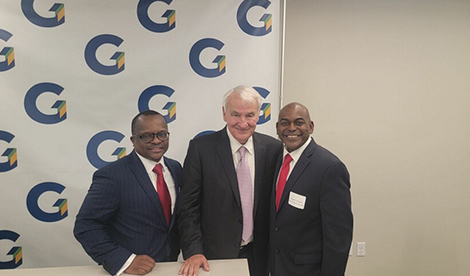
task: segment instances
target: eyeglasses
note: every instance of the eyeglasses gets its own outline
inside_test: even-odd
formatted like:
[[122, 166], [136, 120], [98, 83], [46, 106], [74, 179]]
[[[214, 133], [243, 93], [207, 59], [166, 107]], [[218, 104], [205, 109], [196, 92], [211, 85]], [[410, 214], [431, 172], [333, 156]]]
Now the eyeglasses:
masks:
[[169, 135], [170, 133], [166, 131], [161, 131], [157, 133], [145, 133], [139, 136], [134, 135], [134, 137], [136, 137], [140, 138], [142, 142], [147, 143], [148, 143], [152, 142], [155, 138], [156, 136], [161, 142], [165, 141], [169, 139]]

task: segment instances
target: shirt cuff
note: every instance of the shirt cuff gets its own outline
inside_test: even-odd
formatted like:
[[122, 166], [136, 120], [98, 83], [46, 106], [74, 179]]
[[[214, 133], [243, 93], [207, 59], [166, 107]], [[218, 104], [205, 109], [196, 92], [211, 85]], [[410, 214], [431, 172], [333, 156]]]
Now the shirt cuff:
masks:
[[130, 265], [136, 256], [135, 254], [132, 254], [124, 264], [121, 268], [116, 274], [115, 276], [120, 276]]

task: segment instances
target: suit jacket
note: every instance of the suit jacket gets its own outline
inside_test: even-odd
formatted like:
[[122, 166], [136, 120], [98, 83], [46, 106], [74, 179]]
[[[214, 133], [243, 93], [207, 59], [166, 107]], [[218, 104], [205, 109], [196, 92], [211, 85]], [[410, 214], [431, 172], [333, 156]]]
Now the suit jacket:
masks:
[[[351, 209], [350, 187], [349, 174], [344, 164], [333, 154], [319, 145], [313, 140], [306, 148], [295, 165], [286, 183], [277, 214], [275, 208], [275, 187], [271, 197], [270, 257], [271, 276], [313, 275], [330, 276], [344, 275], [352, 240], [353, 220]], [[276, 177], [279, 172], [283, 157], [281, 153], [276, 166]]]
[[[74, 229], [74, 235], [94, 261], [100, 264], [111, 274], [116, 274], [133, 252], [138, 255], [146, 254], [154, 258], [156, 262], [171, 261], [176, 261], [179, 253], [179, 241], [175, 215], [173, 215], [169, 227], [166, 223], [157, 192], [137, 154], [133, 151], [129, 155], [96, 171], [93, 176], [93, 181], [77, 216]], [[182, 166], [176, 161], [165, 157], [164, 161], [172, 176], [175, 184], [176, 194], [178, 194]]]
[[[183, 178], [178, 211], [182, 250], [185, 259], [195, 254], [203, 254], [209, 259], [239, 258], [242, 235], [242, 211], [236, 173], [226, 128], [218, 132], [193, 139], [190, 143], [183, 167]], [[254, 220], [254, 233], [253, 240], [256, 275], [268, 275], [268, 245], [269, 217], [269, 203], [276, 159], [282, 148], [280, 141], [266, 135], [254, 133], [253, 138], [255, 155]]]

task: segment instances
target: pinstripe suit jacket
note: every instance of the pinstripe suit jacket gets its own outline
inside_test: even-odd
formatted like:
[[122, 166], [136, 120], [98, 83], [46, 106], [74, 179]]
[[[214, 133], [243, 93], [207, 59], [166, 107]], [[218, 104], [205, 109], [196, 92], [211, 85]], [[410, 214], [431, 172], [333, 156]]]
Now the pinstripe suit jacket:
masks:
[[[133, 252], [138, 255], [146, 254], [154, 258], [156, 262], [169, 261], [176, 261], [179, 253], [179, 247], [178, 230], [176, 225], [176, 215], [172, 216], [171, 225], [167, 226], [158, 195], [146, 172], [142, 163], [136, 153], [132, 150], [131, 154], [96, 171], [93, 176], [92, 184], [77, 216], [73, 234], [93, 260], [100, 264], [111, 274], [116, 274]], [[173, 178], [177, 195], [179, 191], [180, 176], [182, 168], [179, 162], [165, 157], [164, 161]]]

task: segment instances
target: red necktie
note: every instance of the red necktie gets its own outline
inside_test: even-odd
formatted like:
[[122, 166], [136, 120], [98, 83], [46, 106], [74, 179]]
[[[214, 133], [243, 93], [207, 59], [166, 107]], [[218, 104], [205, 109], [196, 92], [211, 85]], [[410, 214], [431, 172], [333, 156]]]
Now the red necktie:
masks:
[[276, 213], [278, 210], [279, 206], [282, 195], [286, 182], [290, 167], [289, 168], [290, 163], [293, 159], [292, 158], [289, 154], [287, 154], [284, 159], [279, 176], [276, 193]]
[[157, 175], [157, 191], [160, 200], [167, 224], [168, 225], [170, 224], [171, 214], [171, 199], [168, 188], [164, 180], [162, 169], [162, 165], [160, 164], [156, 164], [153, 170]]

